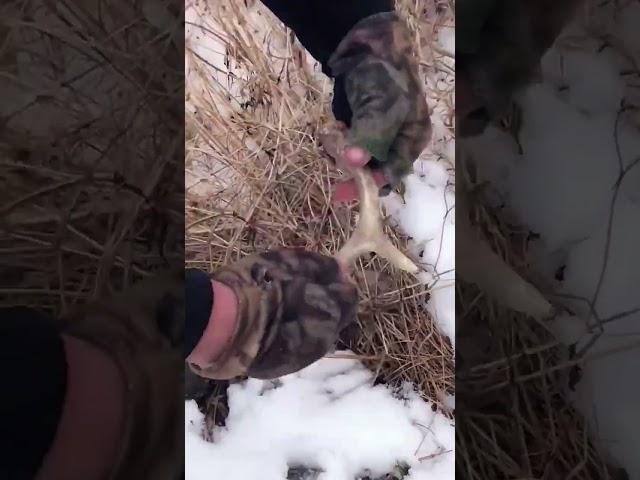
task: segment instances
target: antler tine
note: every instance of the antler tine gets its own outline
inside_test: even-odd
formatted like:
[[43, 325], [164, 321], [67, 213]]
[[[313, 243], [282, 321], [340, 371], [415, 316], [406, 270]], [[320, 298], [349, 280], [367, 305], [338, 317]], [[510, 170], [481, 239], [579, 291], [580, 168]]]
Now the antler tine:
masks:
[[528, 315], [539, 320], [548, 319], [554, 315], [555, 309], [551, 304], [535, 286], [523, 278], [499, 256], [494, 252], [481, 234], [472, 227], [468, 213], [469, 204], [468, 193], [462, 184], [458, 187], [456, 203], [457, 212], [456, 217], [456, 227], [457, 233], [456, 254], [457, 274], [466, 281], [475, 284], [486, 294], [511, 309]]
[[350, 265], [361, 255], [370, 252], [374, 252], [387, 260], [398, 268], [416, 275], [420, 270], [415, 263], [399, 250], [389, 239], [384, 232], [380, 209], [379, 190], [371, 173], [368, 169], [354, 169], [342, 163], [340, 152], [344, 151], [345, 141], [341, 131], [331, 133], [323, 133], [320, 137], [321, 142], [329, 154], [339, 163], [342, 168], [352, 174], [358, 191], [360, 202], [360, 217], [354, 233], [336, 255], [337, 259], [345, 265]]

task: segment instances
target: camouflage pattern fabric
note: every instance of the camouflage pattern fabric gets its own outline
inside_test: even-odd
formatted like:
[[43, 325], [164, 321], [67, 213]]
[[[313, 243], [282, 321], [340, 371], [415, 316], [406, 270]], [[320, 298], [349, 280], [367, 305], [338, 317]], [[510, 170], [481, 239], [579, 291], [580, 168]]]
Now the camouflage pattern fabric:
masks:
[[216, 361], [196, 373], [201, 376], [214, 379], [229, 379], [244, 375], [261, 379], [271, 379], [296, 372], [320, 359], [334, 348], [341, 332], [356, 320], [357, 294], [355, 286], [345, 281], [335, 259], [326, 256], [297, 249], [281, 249], [247, 257], [218, 271], [212, 278], [233, 288], [239, 302], [238, 326], [228, 347]]
[[[357, 23], [340, 43], [328, 62], [334, 76], [344, 82], [346, 95], [353, 114], [347, 140], [352, 145], [359, 146], [369, 151], [373, 157], [369, 165], [374, 169], [382, 169], [392, 189], [397, 187], [402, 179], [412, 171], [412, 165], [431, 140], [432, 130], [429, 110], [418, 74], [418, 68], [412, 50], [411, 36], [407, 28], [395, 13], [387, 12], [370, 16]], [[387, 193], [388, 189], [380, 193]]]
[[124, 430], [118, 455], [109, 478], [114, 480], [151, 478], [161, 480], [176, 480], [184, 477], [184, 430], [183, 417], [184, 361], [182, 349], [182, 336], [184, 324], [184, 274], [179, 272], [160, 276], [143, 281], [108, 301], [95, 302], [80, 309], [62, 320], [63, 332], [91, 343], [104, 351], [115, 360], [122, 372], [126, 385]]

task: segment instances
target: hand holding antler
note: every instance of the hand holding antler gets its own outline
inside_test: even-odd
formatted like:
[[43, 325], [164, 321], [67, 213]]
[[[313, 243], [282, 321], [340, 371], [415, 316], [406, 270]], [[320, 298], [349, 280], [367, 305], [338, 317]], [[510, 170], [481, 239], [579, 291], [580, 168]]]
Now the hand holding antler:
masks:
[[[385, 195], [411, 173], [413, 164], [432, 138], [430, 116], [412, 47], [411, 34], [402, 20], [393, 11], [367, 17], [356, 24], [343, 39], [328, 61], [337, 86], [342, 86], [345, 92], [337, 98], [345, 98], [351, 111], [350, 119], [345, 119], [349, 131], [322, 134], [321, 141], [341, 169], [351, 175], [360, 201], [360, 218], [355, 232], [336, 256], [343, 264], [350, 265], [359, 255], [373, 251], [387, 259], [397, 267], [415, 274], [419, 269], [410, 259], [396, 248], [384, 234], [379, 202], [379, 195]], [[366, 152], [368, 165], [357, 169], [343, 161], [346, 144]], [[372, 170], [384, 178], [385, 189], [380, 189]]]
[[342, 159], [346, 144], [343, 132], [337, 130], [332, 132], [325, 132], [320, 135], [320, 141], [329, 155], [334, 159], [340, 168], [352, 175], [357, 189], [360, 201], [360, 217], [355, 231], [345, 244], [336, 255], [336, 259], [345, 266], [349, 266], [362, 254], [374, 252], [388, 260], [397, 267], [410, 273], [416, 274], [419, 270], [415, 263], [393, 245], [384, 232], [380, 208], [379, 189], [370, 170], [365, 168], [354, 168]]
[[380, 195], [385, 196], [413, 171], [413, 164], [427, 146], [432, 136], [430, 113], [413, 48], [413, 38], [405, 23], [393, 11], [367, 17], [356, 24], [342, 40], [328, 62], [335, 80], [334, 103], [346, 100], [349, 113], [336, 118], [348, 126], [348, 145], [359, 147], [367, 151], [370, 157], [367, 167], [383, 174], [387, 188], [381, 190]]

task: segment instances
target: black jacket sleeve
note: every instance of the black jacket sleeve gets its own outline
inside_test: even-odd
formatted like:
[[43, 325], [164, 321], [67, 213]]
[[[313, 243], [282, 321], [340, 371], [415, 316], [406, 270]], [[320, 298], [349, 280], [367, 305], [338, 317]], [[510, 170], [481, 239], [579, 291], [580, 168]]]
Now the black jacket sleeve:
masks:
[[331, 75], [327, 65], [327, 61], [342, 39], [357, 22], [373, 14], [393, 10], [393, 0], [263, 0], [264, 4], [286, 25], [294, 32], [300, 41], [313, 57], [321, 63], [326, 74]]
[[31, 309], [18, 307], [0, 309], [0, 374], [3, 384], [3, 392], [0, 396], [0, 411], [3, 419], [0, 443], [0, 470], [2, 478], [21, 480], [33, 479], [55, 437], [66, 394], [67, 366], [64, 344], [56, 323], [50, 317]]
[[[301, 43], [322, 66], [323, 72], [329, 76], [332, 76], [327, 63], [331, 55], [335, 50], [340, 42], [353, 26], [361, 20], [373, 14], [394, 10], [394, 0], [263, 0], [264, 4], [288, 27], [294, 32]], [[350, 125], [351, 113], [344, 91], [342, 78], [336, 78], [335, 83], [332, 107], [336, 119]]]
[[187, 269], [185, 272], [185, 319], [183, 352], [185, 359], [196, 346], [208, 324], [213, 307], [214, 299], [210, 276], [206, 272], [195, 269]]

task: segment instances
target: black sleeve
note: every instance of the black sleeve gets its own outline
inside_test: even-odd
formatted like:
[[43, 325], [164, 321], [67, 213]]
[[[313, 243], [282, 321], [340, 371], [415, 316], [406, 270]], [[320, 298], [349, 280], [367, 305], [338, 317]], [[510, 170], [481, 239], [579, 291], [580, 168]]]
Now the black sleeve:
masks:
[[[330, 57], [340, 42], [353, 26], [361, 20], [373, 14], [395, 10], [393, 0], [263, 0], [264, 4], [288, 27], [294, 32], [301, 43], [322, 66], [323, 72], [329, 76], [332, 76], [327, 63]], [[332, 105], [333, 113], [337, 120], [344, 122], [349, 126], [351, 119], [351, 111], [346, 98], [342, 78], [336, 78]]]
[[0, 410], [3, 419], [0, 443], [0, 470], [4, 479], [29, 480], [34, 477], [51, 445], [56, 433], [66, 394], [67, 368], [65, 348], [57, 326], [52, 319], [34, 310], [20, 307], [0, 309], [0, 374], [3, 384], [3, 392], [0, 396]]
[[340, 42], [352, 27], [359, 21], [373, 14], [393, 10], [393, 0], [263, 0], [264, 4], [286, 25], [294, 32], [300, 41], [313, 57], [321, 63], [326, 74], [331, 75], [327, 65], [327, 61]]
[[195, 269], [187, 269], [185, 272], [185, 314], [184, 343], [183, 354], [185, 359], [196, 346], [209, 322], [214, 302], [214, 296], [210, 277], [206, 272]]
[[[18, 307], [14, 308], [0, 308], [0, 375], [3, 385], [3, 392], [0, 396], [0, 410], [3, 420], [3, 433], [0, 437], [0, 477], [15, 480], [31, 480], [40, 468], [44, 457], [52, 445], [65, 401], [67, 382], [67, 364], [65, 348], [58, 323], [48, 316], [30, 308]], [[205, 272], [197, 270], [187, 270], [185, 286], [185, 357], [189, 354], [200, 338], [208, 323], [213, 305], [213, 293], [210, 276]]]

